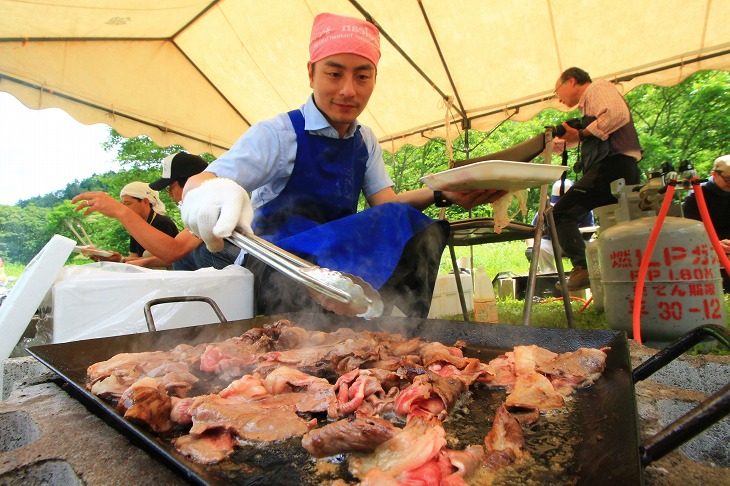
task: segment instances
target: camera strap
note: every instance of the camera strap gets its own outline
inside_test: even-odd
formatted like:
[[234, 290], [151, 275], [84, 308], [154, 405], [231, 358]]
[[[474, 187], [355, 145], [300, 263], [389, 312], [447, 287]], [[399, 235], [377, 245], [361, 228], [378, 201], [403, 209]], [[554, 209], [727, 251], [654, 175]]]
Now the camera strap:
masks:
[[[572, 168], [573, 172], [578, 176], [582, 172], [583, 164], [580, 155], [580, 144], [576, 148], [577, 154], [577, 158]], [[568, 166], [568, 151], [569, 150], [565, 149], [562, 154], [562, 166]], [[568, 171], [564, 171], [561, 177], [561, 180], [565, 180]]]

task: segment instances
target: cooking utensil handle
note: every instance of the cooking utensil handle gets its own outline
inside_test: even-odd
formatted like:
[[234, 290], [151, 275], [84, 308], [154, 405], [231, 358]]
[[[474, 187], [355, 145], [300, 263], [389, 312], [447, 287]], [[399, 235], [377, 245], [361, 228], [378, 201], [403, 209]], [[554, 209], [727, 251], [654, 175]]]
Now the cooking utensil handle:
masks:
[[324, 307], [339, 313], [349, 311], [359, 317], [370, 319], [382, 315], [383, 309], [383, 304], [379, 294], [360, 278], [352, 275], [319, 267], [261, 238], [251, 234], [242, 234], [235, 231], [227, 239], [232, 243], [293, 280], [310, 288], [327, 297], [338, 301], [346, 306], [345, 310], [340, 309], [336, 310], [331, 305], [320, 302]]
[[663, 367], [706, 338], [713, 338], [725, 345], [726, 348], [730, 349], [730, 334], [727, 329], [719, 325], [713, 324], [708, 324], [698, 327], [688, 332], [681, 336], [644, 362], [633, 370], [632, 377], [634, 383], [644, 380]]
[[64, 222], [82, 245], [89, 245], [89, 244], [77, 231], [69, 219], [64, 219]]
[[151, 307], [158, 304], [186, 302], [198, 301], [208, 303], [216, 314], [221, 323], [228, 322], [218, 305], [211, 298], [203, 296], [179, 296], [177, 297], [169, 297], [154, 299], [151, 300], [146, 303], [144, 309], [144, 313], [149, 333], [150, 332], [156, 332], [154, 321], [151, 310]]
[[89, 246], [94, 247], [96, 247], [95, 246], [89, 236], [84, 227], [79, 221], [75, 220], [74, 220], [76, 225], [81, 231], [85, 238], [86, 243], [87, 242]]
[[312, 267], [313, 265], [308, 261], [272, 244], [259, 236], [249, 234], [244, 235], [236, 231], [234, 231], [229, 238], [233, 244], [247, 247], [245, 249], [253, 248], [252, 253], [259, 249], [271, 253], [276, 256], [281, 258], [297, 267]]
[[730, 382], [718, 392], [647, 440], [640, 448], [642, 466], [647, 465], [655, 460], [659, 459], [684, 443], [698, 435], [730, 413]]
[[[644, 466], [660, 458], [687, 441], [698, 435], [706, 429], [730, 413], [730, 382], [720, 390], [646, 441], [640, 448], [641, 460]], [[632, 373], [633, 383], [644, 380], [663, 367], [706, 338], [714, 338], [730, 350], [730, 332], [724, 327], [713, 324], [708, 324], [696, 328], [688, 332], [670, 344], [636, 368]]]

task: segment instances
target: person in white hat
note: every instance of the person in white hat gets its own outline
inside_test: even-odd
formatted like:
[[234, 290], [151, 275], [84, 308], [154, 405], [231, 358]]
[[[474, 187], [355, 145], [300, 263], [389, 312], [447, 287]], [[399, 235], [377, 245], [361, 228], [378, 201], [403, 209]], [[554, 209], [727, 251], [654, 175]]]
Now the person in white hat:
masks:
[[[131, 209], [141, 217], [152, 227], [174, 238], [179, 232], [175, 223], [170, 217], [166, 216], [166, 209], [164, 204], [160, 199], [158, 191], [152, 189], [149, 184], [140, 181], [136, 181], [126, 185], [120, 192], [120, 197], [122, 204]], [[130, 250], [128, 259], [154, 256], [130, 234]]]
[[[134, 181], [124, 186], [120, 192], [121, 204], [145, 221], [149, 226], [173, 238], [180, 232], [174, 221], [166, 215], [166, 209], [159, 197], [159, 193], [151, 188], [149, 184], [139, 181]], [[94, 261], [107, 261], [127, 263], [134, 263], [138, 266], [156, 266], [151, 257], [155, 256], [136, 240], [134, 236], [130, 234], [129, 253], [126, 257], [114, 251], [110, 257], [96, 256], [90, 256]]]
[[[715, 161], [711, 173], [711, 178], [700, 185], [714, 229], [726, 254], [730, 254], [730, 154], [718, 157]], [[683, 212], [685, 217], [697, 220], [702, 220], [694, 191], [691, 191], [686, 197], [683, 203]], [[723, 285], [725, 293], [730, 293], [730, 278], [725, 270], [721, 267], [721, 274], [723, 278]]]
[[[75, 211], [83, 211], [85, 215], [97, 212], [118, 220], [132, 236], [138, 242], [154, 256], [144, 258], [125, 260], [130, 264], [156, 268], [172, 266], [173, 270], [195, 270], [208, 267], [220, 269], [232, 264], [241, 263], [236, 259], [242, 254], [238, 248], [229, 244], [221, 252], [213, 253], [204, 250], [203, 240], [192, 234], [187, 228], [173, 236], [147, 224], [144, 218], [130, 207], [117, 201], [104, 192], [85, 192], [73, 198], [72, 203], [78, 203]], [[183, 152], [179, 152], [167, 156], [162, 162], [162, 177], [148, 185], [153, 191], [166, 190], [174, 202], [178, 203], [182, 197], [183, 187], [190, 176], [201, 173], [208, 165], [201, 157]]]
[[[536, 256], [533, 251], [534, 238], [526, 240], [527, 246], [525, 254], [529, 262], [534, 257], [538, 257], [538, 273], [544, 274], [555, 273], [557, 272], [552, 242], [546, 225], [541, 243], [539, 255]], [[569, 179], [563, 181], [559, 180], [553, 184], [552, 189], [550, 204], [554, 206], [558, 202], [560, 198], [574, 183]], [[593, 212], [591, 211], [584, 215], [579, 222], [579, 228], [588, 228], [594, 226], [594, 221]], [[589, 239], [592, 233], [583, 233], [585, 239]], [[537, 213], [533, 219], [532, 224], [536, 225]]]

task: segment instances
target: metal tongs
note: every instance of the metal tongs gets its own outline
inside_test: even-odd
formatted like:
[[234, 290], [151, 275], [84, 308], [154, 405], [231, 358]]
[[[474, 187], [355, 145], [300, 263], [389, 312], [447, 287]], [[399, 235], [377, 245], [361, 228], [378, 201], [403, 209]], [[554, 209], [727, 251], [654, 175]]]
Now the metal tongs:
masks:
[[[89, 236], [82, 225], [78, 221], [74, 219], [73, 222], [67, 218], [63, 220], [66, 225], [76, 237], [82, 245], [86, 246], [93, 249], [95, 247], [91, 240]], [[83, 235], [83, 237], [76, 229], [80, 230]]]
[[381, 316], [383, 311], [383, 303], [378, 292], [359, 277], [320, 267], [298, 257], [257, 236], [249, 234], [243, 234], [235, 231], [227, 240], [292, 279], [326, 296], [346, 305], [348, 310], [359, 317], [370, 319]]
[[100, 249], [95, 246], [81, 223], [74, 219], [65, 218], [64, 222], [66, 225], [80, 242], [80, 246], [76, 246], [74, 250], [86, 256], [95, 256], [108, 257], [112, 256], [112, 253]]

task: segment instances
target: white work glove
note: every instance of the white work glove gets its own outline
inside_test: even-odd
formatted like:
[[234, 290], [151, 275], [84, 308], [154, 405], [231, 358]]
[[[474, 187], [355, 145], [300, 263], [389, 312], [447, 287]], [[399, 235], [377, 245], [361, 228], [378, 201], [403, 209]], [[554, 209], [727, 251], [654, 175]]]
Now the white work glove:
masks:
[[223, 248], [223, 238], [230, 236], [235, 229], [245, 234], [253, 234], [251, 227], [253, 212], [249, 197], [245, 190], [233, 180], [224, 178], [208, 179], [198, 187], [189, 191], [180, 206], [182, 220], [185, 226], [195, 235], [203, 239], [208, 249], [212, 252], [220, 252]]

